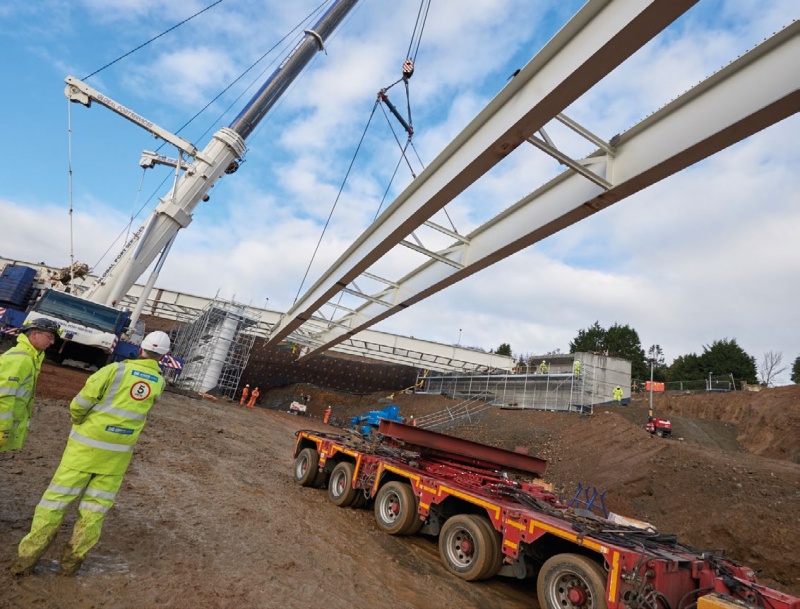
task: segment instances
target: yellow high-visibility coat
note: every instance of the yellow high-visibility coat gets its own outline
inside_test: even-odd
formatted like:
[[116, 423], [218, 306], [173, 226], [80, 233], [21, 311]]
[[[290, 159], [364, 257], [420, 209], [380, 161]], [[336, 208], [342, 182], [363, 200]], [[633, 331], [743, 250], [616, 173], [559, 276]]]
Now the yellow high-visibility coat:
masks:
[[120, 475], [126, 472], [140, 433], [145, 426], [147, 414], [163, 392], [165, 384], [157, 362], [149, 359], [136, 359], [107, 365], [93, 374], [70, 404], [70, 413], [73, 423], [61, 464], [72, 469], [91, 473]]
[[22, 334], [18, 336], [16, 345], [0, 356], [0, 437], [6, 440], [0, 448], [0, 453], [22, 448], [28, 433], [33, 406], [36, 383], [45, 354], [33, 347], [26, 335]]

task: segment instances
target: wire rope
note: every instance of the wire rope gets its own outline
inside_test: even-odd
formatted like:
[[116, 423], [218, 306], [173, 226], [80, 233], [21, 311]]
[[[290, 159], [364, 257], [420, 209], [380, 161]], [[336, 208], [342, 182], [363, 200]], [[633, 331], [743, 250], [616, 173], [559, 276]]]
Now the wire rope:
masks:
[[72, 288], [74, 288], [74, 241], [73, 218], [73, 180], [72, 157], [72, 137], [71, 114], [71, 103], [68, 99], [67, 106], [68, 156], [68, 189], [69, 211], [69, 229], [70, 251], [70, 267]]
[[[323, 8], [330, 0], [326, 0], [319, 5], [284, 36], [254, 62], [198, 112], [181, 126], [175, 133], [179, 133], [210, 107], [217, 100], [229, 90], [249, 72], [262, 61], [297, 30]], [[157, 194], [169, 178], [174, 175], [171, 171], [163, 179], [144, 203], [131, 217], [129, 222], [98, 260], [93, 268], [97, 267], [108, 254], [125, 232], [125, 243], [127, 243], [129, 232], [136, 219]], [[86, 77], [94, 75], [125, 57], [142, 48], [153, 41], [223, 1], [219, 0], [185, 20], [141, 45]], [[198, 138], [202, 139], [208, 133], [258, 80], [277, 59], [277, 58], [269, 64], [219, 116]], [[136, 201], [138, 201], [144, 179], [144, 173], [138, 189]], [[71, 189], [72, 177], [70, 163], [70, 206], [72, 193]], [[156, 150], [160, 150], [167, 142], [163, 142]]]
[[168, 33], [190, 21], [201, 14], [221, 3], [224, 0], [218, 0], [210, 5], [164, 31], [114, 60], [110, 62], [86, 76], [81, 80], [86, 80], [134, 53]]
[[343, 180], [330, 212], [306, 270], [295, 298], [293, 304], [297, 302], [298, 299], [320, 246], [325, 233], [329, 225], [331, 218], [341, 196], [356, 159], [363, 143], [379, 102], [376, 101], [371, 112], [368, 120], [347, 170], [346, 174]]

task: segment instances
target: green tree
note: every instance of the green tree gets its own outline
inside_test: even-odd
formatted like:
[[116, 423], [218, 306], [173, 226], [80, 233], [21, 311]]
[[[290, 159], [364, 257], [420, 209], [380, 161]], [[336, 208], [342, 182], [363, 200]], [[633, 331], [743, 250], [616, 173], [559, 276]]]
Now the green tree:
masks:
[[792, 365], [791, 381], [796, 384], [800, 383], [800, 355], [795, 360], [793, 366]]
[[506, 343], [503, 343], [497, 348], [496, 353], [499, 355], [511, 356], [512, 352], [510, 344]]
[[593, 325], [586, 329], [579, 330], [575, 339], [570, 342], [570, 353], [583, 352], [594, 352], [603, 351], [611, 356], [629, 360], [632, 365], [632, 378], [649, 378], [649, 367], [645, 360], [645, 356], [637, 331], [627, 325], [620, 325], [616, 323], [606, 330], [596, 321]]
[[753, 384], [757, 384], [757, 368], [755, 358], [747, 354], [738, 344], [735, 338], [715, 341], [709, 346], [703, 346], [704, 352], [700, 357], [704, 375], [712, 374], [721, 375], [732, 374], [737, 383], [744, 381]]
[[705, 378], [704, 369], [700, 357], [694, 353], [690, 353], [685, 355], [677, 357], [667, 370], [667, 381], [678, 381], [701, 380]]
[[[665, 361], [663, 350], [660, 345], [656, 344], [649, 347], [646, 357], [646, 363], [649, 369], [650, 360], [653, 360], [654, 365], [653, 370], [653, 380], [657, 382], [663, 382], [667, 380], [667, 376], [668, 368]], [[645, 378], [649, 379], [649, 375]]]
[[569, 345], [570, 349], [570, 353], [583, 352], [598, 352], [606, 350], [606, 332], [599, 324], [597, 320], [593, 325], [586, 329], [579, 330], [576, 338]]

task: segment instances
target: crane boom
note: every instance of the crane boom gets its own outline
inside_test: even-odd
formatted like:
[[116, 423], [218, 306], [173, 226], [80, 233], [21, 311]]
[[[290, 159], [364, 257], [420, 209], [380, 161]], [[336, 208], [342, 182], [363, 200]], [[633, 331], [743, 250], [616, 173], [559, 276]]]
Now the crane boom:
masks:
[[[181, 139], [152, 129], [149, 122], [87, 86], [79, 87], [80, 81], [71, 77], [67, 78], [69, 99], [88, 105], [89, 99], [97, 101], [177, 146], [181, 151], [195, 156], [190, 170], [185, 172], [170, 193], [161, 199], [157, 207], [108, 268], [85, 294], [86, 299], [109, 306], [115, 306], [159, 255], [173, 240], [178, 231], [191, 223], [193, 211], [200, 202], [208, 198], [207, 194], [224, 173], [233, 173], [238, 167], [238, 161], [246, 150], [245, 141], [268, 111], [308, 63], [316, 52], [324, 49], [323, 42], [343, 20], [358, 0], [337, 0], [292, 50], [229, 127], [224, 127], [217, 132], [204, 150], [192, 153], [193, 146]], [[69, 95], [70, 87], [77, 87], [83, 97], [77, 98]]]

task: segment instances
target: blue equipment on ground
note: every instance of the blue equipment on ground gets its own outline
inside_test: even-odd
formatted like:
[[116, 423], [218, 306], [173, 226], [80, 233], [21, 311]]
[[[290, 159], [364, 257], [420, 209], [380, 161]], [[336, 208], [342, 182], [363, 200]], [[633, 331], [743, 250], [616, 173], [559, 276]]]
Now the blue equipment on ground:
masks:
[[357, 429], [362, 435], [370, 435], [372, 431], [377, 429], [382, 419], [399, 422], [403, 422], [403, 418], [399, 416], [399, 406], [389, 404], [385, 409], [372, 411], [365, 414], [351, 417], [351, 429]]

